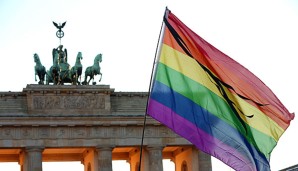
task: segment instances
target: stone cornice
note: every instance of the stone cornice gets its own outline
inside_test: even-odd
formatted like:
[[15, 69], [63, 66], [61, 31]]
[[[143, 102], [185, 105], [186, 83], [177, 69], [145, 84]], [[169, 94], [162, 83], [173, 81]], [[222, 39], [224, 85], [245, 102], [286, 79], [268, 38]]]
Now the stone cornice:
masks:
[[44, 85], [28, 84], [26, 88], [23, 89], [23, 92], [29, 94], [77, 94], [75, 93], [80, 94], [97, 94], [99, 93], [110, 94], [115, 91], [113, 90], [115, 89], [111, 89], [109, 85]]
[[[20, 117], [0, 117], [1, 120], [0, 127], [4, 127], [11, 126], [15, 127], [26, 126], [32, 126], [36, 127], [41, 126], [51, 126], [55, 127], [60, 126], [111, 126], [129, 126], [133, 125], [138, 126], [142, 126], [144, 122], [144, 116], [135, 117], [131, 116], [100, 116], [102, 117], [96, 116], [91, 116], [87, 117], [75, 116], [67, 117], [63, 116], [59, 117], [34, 117], [22, 116]], [[146, 121], [146, 125], [150, 125], [157, 126], [161, 125], [160, 123], [150, 117], [147, 117]]]

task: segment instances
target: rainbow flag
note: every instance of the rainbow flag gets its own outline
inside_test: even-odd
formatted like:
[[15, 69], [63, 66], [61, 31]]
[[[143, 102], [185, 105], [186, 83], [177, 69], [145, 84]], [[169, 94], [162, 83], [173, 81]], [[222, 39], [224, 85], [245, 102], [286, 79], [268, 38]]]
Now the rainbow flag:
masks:
[[172, 13], [168, 10], [165, 12], [162, 42], [159, 48], [159, 53], [151, 83], [150, 92], [147, 109], [147, 114], [171, 129], [176, 133], [190, 141], [199, 149], [217, 158], [236, 170], [247, 171], [263, 171], [270, 170], [269, 160], [271, 152], [276, 145], [279, 139], [294, 118], [294, 114], [290, 113], [270, 89], [259, 79], [247, 69], [211, 45], [191, 30]]

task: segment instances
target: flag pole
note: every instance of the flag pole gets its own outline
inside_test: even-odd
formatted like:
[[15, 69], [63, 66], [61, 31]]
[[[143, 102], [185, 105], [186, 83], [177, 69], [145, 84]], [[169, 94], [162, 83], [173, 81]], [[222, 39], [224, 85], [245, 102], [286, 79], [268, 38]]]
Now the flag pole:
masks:
[[152, 70], [151, 75], [149, 87], [148, 96], [145, 112], [144, 117], [143, 128], [141, 142], [140, 151], [140, 155], [139, 162], [138, 171], [141, 171], [142, 159], [143, 146], [144, 138], [145, 129], [146, 125], [147, 111], [148, 105], [148, 101], [150, 94], [152, 86], [152, 81], [154, 78], [154, 76], [153, 76], [155, 72], [154, 73], [156, 66], [155, 68], [156, 64], [157, 56], [159, 56], [160, 52], [160, 43], [161, 37], [163, 37], [164, 22], [164, 18], [167, 18], [169, 11], [167, 7], [166, 7], [163, 20], [162, 19], [162, 23], [159, 35], [156, 49], [155, 54], [155, 58], [154, 58]]

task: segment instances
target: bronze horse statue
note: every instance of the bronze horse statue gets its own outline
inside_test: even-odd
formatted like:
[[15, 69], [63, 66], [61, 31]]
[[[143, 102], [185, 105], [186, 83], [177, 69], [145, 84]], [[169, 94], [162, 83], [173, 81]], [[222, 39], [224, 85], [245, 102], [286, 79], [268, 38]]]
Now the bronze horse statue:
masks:
[[46, 71], [45, 67], [42, 65], [39, 57], [38, 54], [35, 53], [34, 56], [34, 62], [36, 63], [35, 68], [35, 81], [37, 81], [36, 74], [39, 78], [39, 80], [38, 84], [44, 84], [45, 77]]
[[72, 81], [73, 86], [74, 85], [78, 85], [76, 84], [80, 85], [79, 77], [80, 78], [81, 78], [82, 70], [83, 66], [82, 68], [81, 60], [83, 57], [82, 58], [82, 53], [80, 52], [78, 52], [76, 59], [75, 65], [71, 68], [70, 73], [70, 77]]
[[[90, 80], [93, 79], [94, 81], [94, 76], [96, 75], [100, 75], [100, 77], [99, 82], [100, 82], [102, 77], [102, 73], [100, 72], [100, 68], [99, 63], [102, 62], [102, 54], [98, 54], [95, 58], [94, 60], [94, 64], [93, 65], [86, 68], [85, 73], [85, 78], [83, 82], [84, 85], [89, 85]], [[90, 77], [88, 81], [87, 82], [87, 77]], [[96, 84], [96, 82], [93, 82], [93, 84]]]

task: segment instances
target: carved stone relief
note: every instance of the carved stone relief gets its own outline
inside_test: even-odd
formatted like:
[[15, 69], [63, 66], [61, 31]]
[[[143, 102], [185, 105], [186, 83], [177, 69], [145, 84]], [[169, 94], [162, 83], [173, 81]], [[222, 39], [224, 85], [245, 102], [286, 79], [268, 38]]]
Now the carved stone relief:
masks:
[[33, 99], [33, 109], [41, 110], [44, 109], [104, 109], [105, 107], [105, 97], [103, 96], [34, 96]]

